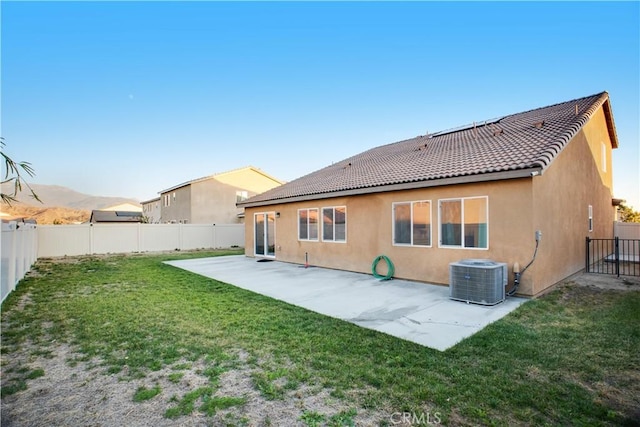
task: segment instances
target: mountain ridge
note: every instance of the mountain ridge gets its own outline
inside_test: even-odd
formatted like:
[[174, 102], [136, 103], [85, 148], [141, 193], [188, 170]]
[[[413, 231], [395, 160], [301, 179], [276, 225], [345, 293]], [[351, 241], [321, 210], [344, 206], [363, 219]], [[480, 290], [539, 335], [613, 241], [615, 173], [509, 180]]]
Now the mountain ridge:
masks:
[[[125, 203], [131, 203], [136, 205], [140, 205], [138, 200], [124, 197], [102, 196], [95, 196], [79, 192], [70, 188], [58, 185], [36, 184], [29, 185], [42, 201], [41, 203], [31, 197], [28, 190], [23, 184], [23, 191], [16, 196], [17, 200], [22, 204], [35, 207], [60, 208], [68, 208], [78, 210], [93, 210], [102, 209], [107, 207]], [[2, 193], [12, 193], [14, 188], [10, 185], [4, 184], [2, 187]]]

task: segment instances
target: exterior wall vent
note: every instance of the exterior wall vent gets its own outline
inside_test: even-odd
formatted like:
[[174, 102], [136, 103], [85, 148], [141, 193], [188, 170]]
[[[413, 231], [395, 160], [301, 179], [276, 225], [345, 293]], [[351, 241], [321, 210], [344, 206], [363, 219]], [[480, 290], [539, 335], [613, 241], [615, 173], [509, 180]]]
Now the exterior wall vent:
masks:
[[450, 264], [450, 299], [485, 305], [494, 305], [505, 301], [505, 290], [508, 279], [508, 275], [507, 264], [484, 259], [465, 259]]

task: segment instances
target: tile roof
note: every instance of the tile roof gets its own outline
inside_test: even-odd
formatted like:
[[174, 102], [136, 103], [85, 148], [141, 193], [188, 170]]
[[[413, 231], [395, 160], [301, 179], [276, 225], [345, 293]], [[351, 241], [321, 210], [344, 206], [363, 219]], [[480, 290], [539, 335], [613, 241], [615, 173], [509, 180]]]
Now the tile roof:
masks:
[[91, 214], [89, 222], [92, 223], [138, 223], [142, 221], [142, 213], [135, 211], [119, 211], [97, 210], [93, 210]]
[[422, 136], [374, 148], [255, 196], [238, 205], [249, 207], [345, 195], [389, 191], [396, 188], [416, 188], [446, 184], [462, 179], [466, 182], [482, 181], [527, 176], [534, 171], [542, 172], [584, 125], [601, 105], [606, 104], [609, 130], [615, 148], [617, 141], [608, 103], [609, 97], [606, 91], [594, 95], [466, 126]]

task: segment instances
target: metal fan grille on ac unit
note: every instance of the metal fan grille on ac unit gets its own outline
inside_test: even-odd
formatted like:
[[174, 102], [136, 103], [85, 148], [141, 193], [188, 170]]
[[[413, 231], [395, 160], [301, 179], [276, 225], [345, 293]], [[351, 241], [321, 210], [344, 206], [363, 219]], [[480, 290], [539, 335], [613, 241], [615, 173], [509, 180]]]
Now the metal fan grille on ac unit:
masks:
[[463, 260], [456, 263], [450, 263], [450, 298], [456, 300], [486, 305], [494, 305], [505, 300], [505, 288], [507, 281], [507, 265], [504, 263], [499, 263], [489, 260]]

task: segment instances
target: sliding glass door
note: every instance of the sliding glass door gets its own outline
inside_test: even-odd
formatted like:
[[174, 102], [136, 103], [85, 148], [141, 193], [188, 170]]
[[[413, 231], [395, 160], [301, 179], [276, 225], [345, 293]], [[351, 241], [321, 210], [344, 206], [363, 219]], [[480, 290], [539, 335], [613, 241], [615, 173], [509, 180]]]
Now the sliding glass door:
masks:
[[254, 243], [255, 241], [255, 256], [275, 257], [275, 212], [268, 212], [266, 213], [257, 213], [254, 215], [255, 235]]

